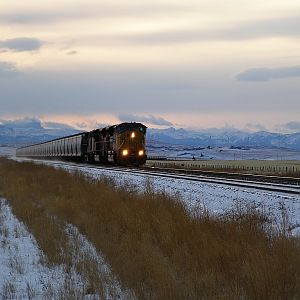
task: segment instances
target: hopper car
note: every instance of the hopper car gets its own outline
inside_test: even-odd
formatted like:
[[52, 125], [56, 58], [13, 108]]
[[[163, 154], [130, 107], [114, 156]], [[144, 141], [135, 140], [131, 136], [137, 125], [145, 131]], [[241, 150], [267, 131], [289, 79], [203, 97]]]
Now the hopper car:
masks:
[[104, 163], [112, 163], [120, 165], [133, 165], [138, 166], [144, 164], [147, 158], [145, 144], [146, 126], [140, 123], [131, 122], [133, 123], [123, 123], [88, 132], [84, 132], [64, 137], [33, 145], [18, 148], [15, 154], [19, 157], [28, 157], [46, 159], [56, 159], [69, 160], [93, 163], [97, 162]]

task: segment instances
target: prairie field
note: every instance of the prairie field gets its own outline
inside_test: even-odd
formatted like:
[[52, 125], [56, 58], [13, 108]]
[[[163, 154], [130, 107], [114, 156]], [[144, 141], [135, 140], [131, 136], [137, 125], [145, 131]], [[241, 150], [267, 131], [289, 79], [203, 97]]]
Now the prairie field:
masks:
[[69, 285], [61, 296], [64, 300], [67, 295], [71, 295], [69, 299], [83, 299], [84, 295], [90, 294], [104, 296], [106, 287], [114, 282], [113, 276], [126, 292], [127, 299], [300, 299], [300, 237], [291, 235], [285, 221], [289, 216], [282, 216], [282, 222], [276, 223], [268, 214], [258, 211], [250, 205], [237, 205], [216, 216], [204, 208], [189, 211], [179, 197], [171, 196], [164, 192], [154, 192], [150, 182], [146, 182], [142, 193], [128, 184], [118, 187], [111, 178], [104, 177], [92, 179], [78, 172], [70, 172], [52, 167], [25, 162], [17, 162], [0, 158], [0, 198], [6, 199], [16, 217], [23, 222], [34, 237], [45, 256], [43, 263], [48, 266], [65, 265], [67, 271], [73, 263], [74, 249], [82, 247], [78, 239], [71, 247], [68, 241], [70, 232], [65, 230], [66, 226], [72, 226], [94, 246], [97, 252], [102, 254], [112, 273], [110, 276], [103, 274], [95, 266], [95, 262], [88, 257], [76, 263], [76, 269], [88, 283], [79, 293]]
[[179, 168], [198, 169], [210, 171], [219, 171], [240, 172], [244, 172], [256, 174], [277, 175], [287, 176], [300, 177], [300, 161], [296, 160], [253, 160], [195, 160], [197, 161], [188, 160], [162, 161], [151, 160], [147, 161], [147, 166], [150, 166]]

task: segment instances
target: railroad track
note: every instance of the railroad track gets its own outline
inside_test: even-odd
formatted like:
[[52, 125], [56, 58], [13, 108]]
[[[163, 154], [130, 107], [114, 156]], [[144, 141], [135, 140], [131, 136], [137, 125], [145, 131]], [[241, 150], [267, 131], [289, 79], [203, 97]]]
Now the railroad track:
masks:
[[150, 167], [143, 167], [143, 169], [163, 171], [178, 173], [190, 174], [206, 176], [213, 177], [233, 179], [239, 180], [240, 179], [249, 181], [253, 181], [273, 183], [286, 184], [300, 186], [300, 178], [294, 177], [280, 176], [270, 175], [266, 175], [247, 173], [230, 172], [216, 171], [210, 171], [198, 169], [192, 169], [172, 168]]
[[[280, 177], [268, 176], [263, 177], [265, 181], [250, 180], [252, 174], [247, 174], [247, 179], [239, 178], [234, 178], [216, 177], [215, 172], [211, 175], [215, 175], [210, 177], [206, 171], [206, 174], [187, 172], [189, 170], [175, 169], [144, 168], [141, 168], [113, 166], [91, 165], [80, 163], [52, 161], [42, 161], [45, 164], [73, 168], [96, 170], [107, 170], [115, 172], [120, 172], [129, 173], [146, 176], [144, 175], [174, 179], [178, 179], [196, 182], [202, 182], [227, 186], [232, 186], [250, 189], [262, 190], [274, 192], [291, 194], [300, 196], [300, 185], [294, 184], [279, 183], [266, 181], [269, 177], [278, 179]], [[17, 158], [18, 161], [32, 161], [41, 163], [42, 160], [26, 159], [21, 159]], [[224, 174], [230, 174], [232, 173], [221, 172]]]

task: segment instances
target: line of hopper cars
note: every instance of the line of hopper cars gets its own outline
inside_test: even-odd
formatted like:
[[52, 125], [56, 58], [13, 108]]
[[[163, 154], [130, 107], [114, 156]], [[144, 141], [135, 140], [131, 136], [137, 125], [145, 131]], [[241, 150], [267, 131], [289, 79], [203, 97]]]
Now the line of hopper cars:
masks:
[[93, 163], [97, 162], [104, 163], [112, 163], [120, 165], [133, 165], [138, 166], [146, 163], [146, 150], [145, 139], [147, 127], [142, 123], [123, 123], [87, 132], [80, 133], [46, 142], [28, 146], [17, 149], [16, 155], [20, 157], [50, 158], [79, 161]]

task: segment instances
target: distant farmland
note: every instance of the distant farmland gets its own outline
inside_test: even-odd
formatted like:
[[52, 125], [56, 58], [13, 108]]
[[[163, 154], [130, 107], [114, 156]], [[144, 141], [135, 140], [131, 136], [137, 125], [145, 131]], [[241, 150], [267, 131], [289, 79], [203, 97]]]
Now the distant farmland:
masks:
[[147, 166], [174, 167], [196, 169], [211, 170], [236, 171], [240, 171], [263, 174], [273, 174], [292, 175], [296, 176], [300, 175], [300, 161], [280, 160], [201, 160], [193, 161], [189, 160], [167, 161], [151, 160], [153, 161], [147, 161]]

